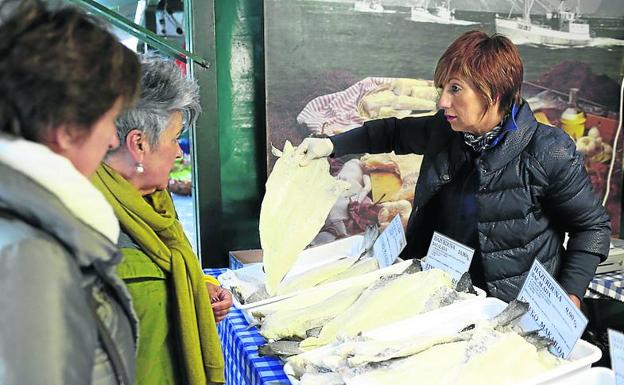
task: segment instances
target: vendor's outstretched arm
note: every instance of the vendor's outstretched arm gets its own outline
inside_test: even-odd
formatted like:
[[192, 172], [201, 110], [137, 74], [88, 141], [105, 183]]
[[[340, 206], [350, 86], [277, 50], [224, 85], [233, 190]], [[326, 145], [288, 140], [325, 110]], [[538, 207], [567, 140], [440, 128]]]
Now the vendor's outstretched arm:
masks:
[[368, 121], [362, 126], [330, 138], [334, 147], [333, 156], [341, 156], [347, 154], [370, 153], [387, 153], [393, 151], [397, 154], [423, 154], [426, 149], [433, 130], [446, 130], [442, 125], [447, 123], [439, 114], [423, 117], [409, 117], [401, 119], [390, 118]]

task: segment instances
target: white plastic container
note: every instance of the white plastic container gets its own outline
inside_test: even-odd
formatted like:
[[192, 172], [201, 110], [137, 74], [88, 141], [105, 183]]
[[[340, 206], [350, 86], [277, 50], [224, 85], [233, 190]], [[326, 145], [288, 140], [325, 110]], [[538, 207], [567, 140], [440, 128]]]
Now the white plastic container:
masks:
[[[307, 249], [300, 253], [295, 263], [284, 278], [285, 280], [296, 279], [296, 276], [321, 266], [335, 261], [341, 258], [352, 256], [354, 247], [360, 244], [363, 238], [360, 234], [316, 247]], [[222, 285], [230, 290], [234, 287], [247, 284], [259, 286], [263, 285], [266, 280], [262, 263], [255, 263], [236, 270], [228, 270], [222, 274], [217, 278]], [[272, 297], [265, 300], [249, 304], [240, 304], [236, 298], [234, 298], [234, 305], [240, 309], [245, 309], [272, 302], [289, 297], [298, 293], [294, 292], [286, 295]]]
[[615, 385], [615, 376], [613, 370], [602, 367], [595, 367], [590, 369], [577, 372], [546, 383], [548, 385]]

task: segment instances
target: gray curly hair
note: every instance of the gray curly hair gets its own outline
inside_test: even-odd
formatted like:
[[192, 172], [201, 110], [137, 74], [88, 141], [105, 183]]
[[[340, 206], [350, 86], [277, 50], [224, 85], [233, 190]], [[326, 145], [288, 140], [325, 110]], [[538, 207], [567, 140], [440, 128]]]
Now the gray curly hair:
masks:
[[116, 120], [117, 134], [122, 146], [130, 130], [137, 129], [145, 134], [151, 148], [157, 148], [160, 138], [170, 121], [172, 113], [179, 111], [183, 113], [185, 126], [192, 125], [196, 120], [201, 111], [199, 100], [199, 88], [197, 82], [190, 78], [185, 76], [173, 62], [156, 56], [141, 56], [141, 89], [140, 96], [134, 107], [121, 114]]

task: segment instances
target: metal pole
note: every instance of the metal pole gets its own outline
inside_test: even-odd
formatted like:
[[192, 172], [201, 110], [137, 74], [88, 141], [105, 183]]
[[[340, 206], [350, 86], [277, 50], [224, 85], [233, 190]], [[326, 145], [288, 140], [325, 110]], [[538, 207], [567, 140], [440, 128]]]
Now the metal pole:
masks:
[[81, 7], [86, 10], [99, 16], [106, 20], [116, 27], [133, 36], [147, 43], [157, 49], [161, 52], [180, 60], [188, 64], [188, 59], [200, 66], [206, 68], [210, 66], [209, 61], [198, 55], [192, 53], [184, 49], [173, 46], [170, 42], [151, 31], [131, 21], [93, 0], [66, 0]]
[[[216, 65], [204, 68], [193, 62], [188, 65], [189, 71], [199, 83], [202, 111], [194, 129], [190, 133], [192, 151], [193, 173], [193, 192], [195, 207], [195, 219], [196, 223], [198, 252], [202, 266], [207, 267], [225, 266], [227, 261], [222, 236], [221, 220], [222, 214], [221, 183], [221, 170], [218, 116], [217, 81]], [[184, 0], [185, 28], [187, 49], [194, 53], [206, 58], [212, 63], [216, 62], [215, 24], [214, 5], [214, 0]]]

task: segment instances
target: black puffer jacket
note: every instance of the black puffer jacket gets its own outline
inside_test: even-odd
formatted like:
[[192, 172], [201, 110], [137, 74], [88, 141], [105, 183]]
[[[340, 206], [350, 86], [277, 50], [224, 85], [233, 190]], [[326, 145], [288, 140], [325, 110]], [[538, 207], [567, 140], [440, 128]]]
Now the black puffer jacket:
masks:
[[[593, 192], [584, 167], [582, 155], [576, 152], [575, 144], [562, 130], [537, 123], [527, 103], [523, 103], [515, 117], [507, 121], [518, 128], [507, 132], [496, 146], [482, 153], [474, 162], [478, 180], [478, 188], [476, 193], [478, 246], [483, 264], [483, 274], [489, 294], [508, 301], [516, 297], [534, 260], [539, 260], [556, 278], [567, 292], [582, 298], [599, 262], [607, 256], [611, 231], [609, 218]], [[424, 154], [415, 192], [414, 206], [407, 229], [408, 245], [402, 257], [412, 258], [425, 256], [433, 230], [429, 224], [436, 211], [427, 206], [444, 185], [449, 184], [467, 159], [462, 134], [453, 131], [440, 110], [435, 116], [399, 119], [391, 118], [367, 122], [364, 126], [333, 137], [335, 156], [351, 153], [381, 153], [394, 151], [398, 154]], [[563, 246], [564, 232], [570, 233], [566, 251]]]

